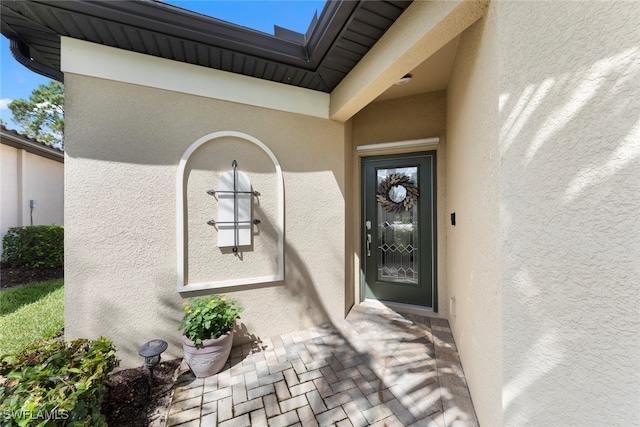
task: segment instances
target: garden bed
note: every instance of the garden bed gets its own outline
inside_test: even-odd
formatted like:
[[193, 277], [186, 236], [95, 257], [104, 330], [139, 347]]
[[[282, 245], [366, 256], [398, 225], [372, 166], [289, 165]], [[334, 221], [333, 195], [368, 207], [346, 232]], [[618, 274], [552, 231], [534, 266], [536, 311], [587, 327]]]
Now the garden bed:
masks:
[[[172, 396], [173, 388], [181, 359], [161, 362], [154, 370], [154, 382], [151, 394], [147, 395], [148, 371], [142, 367], [117, 371], [109, 374], [109, 393], [102, 406], [102, 412], [106, 417], [109, 426], [128, 427], [141, 427], [145, 426], [156, 427], [164, 426]], [[14, 269], [3, 264], [0, 268], [0, 291], [22, 285], [63, 278], [64, 274], [63, 268], [50, 269], [19, 267]]]
[[102, 412], [106, 415], [109, 426], [128, 427], [141, 427], [145, 426], [156, 427], [164, 427], [172, 395], [173, 387], [181, 359], [162, 362], [152, 371], [154, 380], [151, 395], [147, 396], [148, 373], [147, 369], [143, 367], [118, 371], [110, 375], [109, 395], [103, 406]]
[[34, 282], [40, 282], [50, 280], [63, 278], [64, 274], [64, 268], [40, 268], [18, 267], [9, 267], [8, 265], [2, 264], [0, 267], [0, 289], [5, 289], [16, 286]]

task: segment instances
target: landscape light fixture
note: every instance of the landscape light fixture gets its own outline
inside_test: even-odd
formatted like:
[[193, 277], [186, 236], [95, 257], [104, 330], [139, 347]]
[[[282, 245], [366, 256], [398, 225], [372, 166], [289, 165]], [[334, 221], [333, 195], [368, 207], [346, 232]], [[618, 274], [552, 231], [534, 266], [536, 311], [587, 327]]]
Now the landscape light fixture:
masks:
[[159, 364], [161, 358], [161, 354], [167, 349], [168, 345], [166, 341], [159, 339], [154, 339], [141, 346], [139, 350], [139, 355], [144, 357], [144, 367], [148, 369], [149, 373], [148, 386], [148, 394], [150, 394], [153, 381], [153, 368]]

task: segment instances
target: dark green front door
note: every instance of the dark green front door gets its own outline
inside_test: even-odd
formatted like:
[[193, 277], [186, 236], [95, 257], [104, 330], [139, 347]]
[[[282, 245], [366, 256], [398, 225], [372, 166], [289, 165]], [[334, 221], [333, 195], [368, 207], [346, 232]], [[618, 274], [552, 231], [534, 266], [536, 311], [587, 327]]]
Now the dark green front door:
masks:
[[435, 151], [402, 155], [367, 157], [362, 159], [363, 206], [362, 229], [362, 254], [364, 277], [363, 290], [366, 298], [430, 307], [436, 310], [436, 260]]

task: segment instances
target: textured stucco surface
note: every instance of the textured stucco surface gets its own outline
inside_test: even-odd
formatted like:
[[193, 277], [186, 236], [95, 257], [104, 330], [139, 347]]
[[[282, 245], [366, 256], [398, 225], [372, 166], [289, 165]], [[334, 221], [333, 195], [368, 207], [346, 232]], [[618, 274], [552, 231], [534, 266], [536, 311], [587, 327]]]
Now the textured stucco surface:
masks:
[[[283, 168], [285, 187], [285, 281], [261, 285], [224, 289], [224, 293], [238, 299], [246, 309], [241, 321], [244, 332], [238, 338], [267, 337], [343, 318], [345, 310], [345, 280], [344, 157], [335, 154], [344, 152], [344, 125], [332, 121], [66, 73], [66, 211], [65, 332], [68, 337], [104, 335], [115, 340], [125, 367], [140, 365], [137, 347], [151, 338], [159, 337], [170, 341], [168, 357], [181, 357], [178, 326], [182, 299], [176, 289], [175, 181], [178, 162], [186, 149], [199, 138], [213, 132], [227, 130], [243, 132], [259, 139], [273, 151]], [[206, 157], [211, 157], [209, 168], [231, 163], [236, 153], [242, 155], [243, 148], [228, 143], [224, 151], [207, 148], [195, 158], [194, 181], [205, 179], [197, 175], [205, 173]], [[255, 171], [256, 184], [267, 184], [270, 174], [260, 177], [261, 165], [243, 160], [239, 167]], [[243, 271], [257, 277], [269, 273], [262, 262], [250, 265], [246, 261]], [[272, 191], [266, 188], [261, 199], [267, 209]], [[214, 241], [208, 247], [217, 252]]]
[[38, 156], [29, 152], [2, 144], [0, 148], [1, 174], [1, 213], [0, 240], [9, 227], [30, 225], [30, 213], [29, 200], [36, 200], [36, 206], [33, 211], [33, 225], [62, 225], [64, 218], [64, 164], [60, 162]]
[[352, 120], [353, 126], [353, 144], [357, 146], [388, 142], [412, 140], [431, 137], [439, 137], [444, 138], [445, 134], [446, 110], [446, 98], [445, 91], [422, 94], [372, 103], [359, 112]]
[[[225, 137], [212, 140], [200, 147], [189, 159], [186, 172], [186, 208], [187, 238], [186, 242], [187, 254], [185, 273], [187, 277], [186, 284], [232, 280], [241, 280], [258, 276], [272, 276], [278, 274], [278, 261], [280, 256], [278, 252], [277, 214], [279, 209], [278, 202], [278, 177], [273, 163], [264, 151], [250, 142], [236, 137]], [[217, 248], [218, 230], [206, 222], [212, 219], [218, 221], [218, 205], [217, 198], [206, 193], [210, 189], [220, 189], [219, 178], [222, 173], [232, 170], [229, 158], [231, 152], [238, 165], [238, 171], [247, 175], [251, 181], [252, 190], [260, 192], [260, 196], [251, 196], [253, 217], [261, 221], [259, 225], [251, 226], [252, 242], [251, 247], [241, 247], [237, 256], [230, 256], [231, 247]]]
[[504, 363], [503, 378], [503, 421], [505, 425], [622, 426], [640, 425], [640, 285], [640, 228], [638, 221], [640, 185], [640, 117], [639, 113], [640, 79], [639, 2], [499, 2], [498, 13], [500, 80], [501, 225], [502, 294]]
[[462, 33], [447, 92], [446, 214], [456, 213], [456, 225], [452, 226], [449, 217], [446, 224], [447, 246], [447, 284], [449, 299], [446, 303], [451, 309], [449, 318], [480, 425], [495, 426], [501, 425], [502, 321], [501, 317], [499, 208], [500, 184], [498, 141], [499, 126], [497, 102], [498, 80], [496, 56], [497, 42], [495, 11], [493, 5], [485, 17]]

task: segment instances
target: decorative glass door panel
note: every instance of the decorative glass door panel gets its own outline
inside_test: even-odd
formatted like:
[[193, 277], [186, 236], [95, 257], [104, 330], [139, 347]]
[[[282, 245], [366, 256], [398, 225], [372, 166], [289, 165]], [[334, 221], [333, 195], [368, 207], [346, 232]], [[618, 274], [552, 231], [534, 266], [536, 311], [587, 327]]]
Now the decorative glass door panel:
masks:
[[435, 227], [434, 174], [435, 152], [395, 156], [363, 158], [363, 249], [364, 293], [366, 297], [389, 301], [432, 307], [435, 300]]
[[418, 206], [415, 202], [419, 194], [416, 188], [418, 167], [377, 169], [377, 183], [378, 187], [376, 196], [378, 211], [377, 215], [378, 243], [377, 251], [378, 259], [378, 269], [377, 280], [409, 284], [418, 284], [419, 262]]

